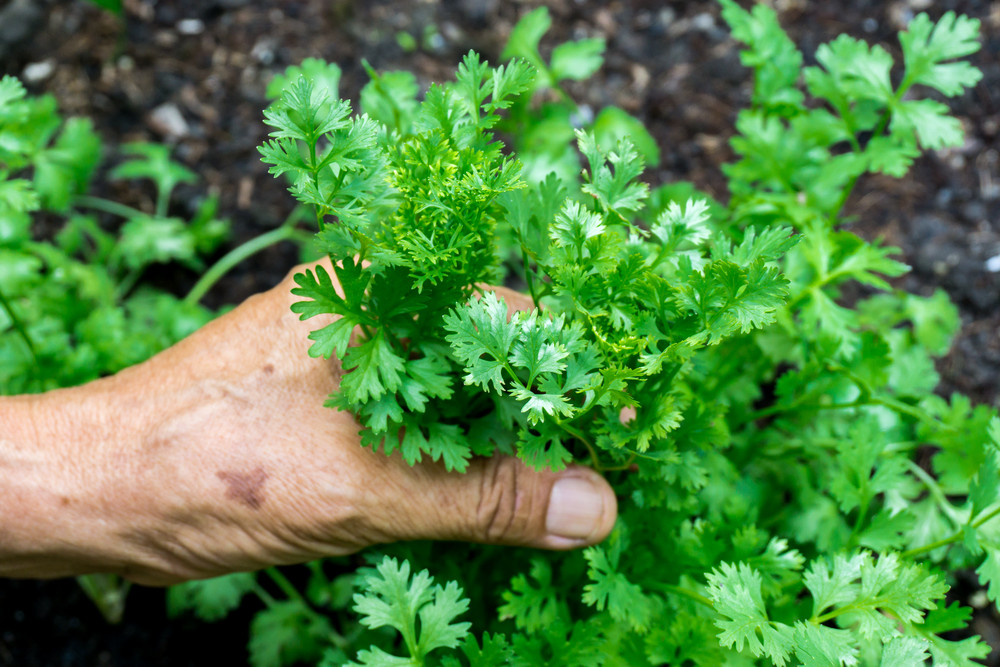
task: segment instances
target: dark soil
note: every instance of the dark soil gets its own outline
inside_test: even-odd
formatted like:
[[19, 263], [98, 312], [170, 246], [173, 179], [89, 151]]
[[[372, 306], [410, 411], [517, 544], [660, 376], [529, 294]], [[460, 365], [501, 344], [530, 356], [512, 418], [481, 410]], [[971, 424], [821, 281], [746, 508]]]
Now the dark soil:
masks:
[[[175, 204], [182, 215], [207, 193], [219, 194], [222, 214], [233, 221], [232, 245], [277, 226], [292, 208], [291, 199], [260, 163], [255, 149], [266, 133], [261, 118], [266, 84], [274, 74], [310, 55], [336, 62], [343, 68], [342, 94], [354, 97], [366, 79], [361, 62], [366, 58], [376, 69], [410, 69], [424, 85], [449, 77], [460, 57], [473, 47], [495, 63], [513, 23], [538, 3], [493, 0], [411, 1], [288, 0], [267, 2], [243, 0], [126, 0], [124, 21], [85, 2], [66, 3], [49, 0], [0, 0], [0, 66], [6, 74], [35, 75], [30, 90], [55, 94], [64, 113], [91, 117], [110, 150], [105, 164], [116, 163], [115, 146], [137, 139], [173, 143], [176, 157], [202, 176], [201, 184], [180, 189]], [[962, 310], [963, 329], [950, 354], [939, 363], [944, 392], [962, 391], [981, 403], [1000, 404], [1000, 265], [1000, 195], [997, 134], [1000, 122], [1000, 4], [986, 0], [832, 0], [828, 2], [772, 0], [804, 53], [843, 32], [881, 43], [898, 55], [894, 34], [916, 12], [926, 10], [935, 18], [950, 8], [983, 19], [984, 49], [973, 59], [986, 75], [979, 87], [950, 104], [969, 132], [965, 146], [924, 157], [906, 179], [875, 178], [863, 183], [848, 206], [857, 232], [867, 238], [881, 236], [900, 248], [913, 271], [898, 284], [923, 295], [943, 287]], [[660, 143], [663, 164], [648, 174], [652, 184], [688, 179], [717, 198], [727, 198], [719, 166], [732, 157], [728, 144], [737, 110], [749, 100], [749, 78], [712, 2], [558, 0], [548, 3], [555, 21], [546, 44], [587, 36], [603, 36], [608, 42], [607, 63], [593, 81], [569, 88], [575, 99], [594, 108], [614, 103], [642, 118]], [[0, 665], [38, 666], [218, 665], [241, 661], [248, 628], [245, 612], [220, 626], [164, 618], [162, 593], [134, 589], [123, 626], [106, 626], [72, 582], [0, 582]], [[233, 272], [206, 300], [212, 306], [237, 302], [276, 283], [298, 258], [295, 247], [276, 246]], [[151, 192], [131, 184], [99, 184], [106, 197], [149, 208]], [[994, 607], [981, 605], [973, 628], [998, 648], [1000, 631]], [[396, 41], [400, 31], [415, 36], [421, 48], [409, 54]], [[191, 286], [196, 276], [181, 272], [167, 276], [179, 291]], [[963, 582], [963, 601], [975, 603], [978, 597]]]

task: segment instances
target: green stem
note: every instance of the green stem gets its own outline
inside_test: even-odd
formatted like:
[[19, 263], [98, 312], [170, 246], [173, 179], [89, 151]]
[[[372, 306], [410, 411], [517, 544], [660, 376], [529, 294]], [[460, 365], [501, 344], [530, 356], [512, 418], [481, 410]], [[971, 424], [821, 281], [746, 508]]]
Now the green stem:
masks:
[[566, 423], [556, 420], [556, 424], [566, 432], [581, 442], [587, 449], [591, 458], [594, 469], [599, 472], [604, 470], [599, 458], [595, 449], [582, 432]]
[[[324, 619], [325, 617], [321, 612], [314, 608], [311, 604], [285, 576], [278, 568], [272, 567], [264, 571], [285, 595], [291, 600], [300, 604], [311, 617], [318, 619]], [[333, 631], [329, 639], [336, 645], [342, 648], [346, 647], [348, 643], [345, 637], [338, 632]], [[272, 604], [274, 599], [269, 597], [272, 601]]]
[[116, 303], [120, 303], [136, 284], [143, 272], [143, 268], [133, 268], [116, 287], [114, 297]]
[[[964, 530], [958, 530], [952, 535], [923, 546], [901, 552], [900, 557], [911, 558], [931, 552], [937, 549], [960, 541], [964, 536]], [[997, 507], [973, 522], [969, 525], [973, 528], [977, 528], [1000, 514], [1000, 507]]]
[[538, 296], [536, 295], [533, 277], [531, 272], [527, 254], [523, 246], [522, 247], [523, 268], [525, 275], [525, 279], [528, 287], [529, 293], [532, 299], [535, 308], [539, 308]]
[[948, 500], [946, 495], [940, 487], [935, 479], [916, 463], [911, 460], [907, 459], [907, 463], [911, 473], [922, 481], [940, 508], [957, 527], [965, 522], [957, 516], [954, 507]]
[[630, 456], [628, 460], [623, 464], [618, 466], [602, 467], [600, 471], [603, 472], [608, 472], [621, 471], [628, 470], [634, 463], [638, 455], [633, 452]]
[[643, 587], [661, 592], [675, 594], [685, 597], [714, 610], [714, 603], [708, 598], [695, 591], [680, 586], [656, 582], [644, 582]]
[[864, 500], [859, 505], [857, 518], [850, 534], [849, 541], [849, 545], [855, 545], [868, 512], [871, 499], [868, 493], [868, 483], [866, 478], [863, 482], [865, 494]]
[[258, 583], [254, 583], [252, 590], [264, 603], [269, 608], [275, 607], [279, 602], [272, 596]]
[[120, 576], [108, 573], [77, 576], [77, 582], [85, 593], [97, 607], [107, 622], [113, 625], [120, 623], [124, 612], [126, 597], [132, 582], [124, 581]]
[[7, 313], [12, 323], [13, 328], [17, 331], [26, 344], [32, 357], [35, 367], [40, 370], [40, 363], [36, 348], [32, 339], [21, 321], [13, 309], [12, 305], [7, 299], [1, 288], [0, 290], [0, 304]]
[[[878, 124], [872, 134], [870, 141], [879, 137], [884, 133], [892, 116], [892, 107], [901, 100], [912, 84], [908, 79], [904, 79], [895, 94], [893, 100], [886, 108]], [[829, 225], [834, 226], [841, 212], [857, 183], [861, 174], [857, 174], [850, 179], [833, 209], [829, 218]], [[860, 152], [859, 145], [854, 151]], [[852, 145], [857, 143], [856, 136]]]
[[285, 595], [290, 599], [300, 603], [312, 612], [315, 612], [311, 605], [279, 569], [272, 567], [266, 569], [265, 572]]
[[139, 210], [120, 203], [93, 196], [78, 196], [72, 201], [75, 205], [116, 215], [127, 219], [147, 215]]
[[171, 193], [170, 189], [165, 191], [159, 191], [158, 194], [155, 209], [156, 217], [161, 218], [165, 218], [168, 211], [169, 200]]
[[754, 412], [747, 416], [743, 423], [745, 424], [774, 415], [786, 412], [804, 411], [813, 411], [847, 409], [872, 405], [871, 401], [856, 400], [846, 403], [812, 404], [795, 403], [788, 405], [773, 405], [763, 409]]
[[184, 299], [184, 303], [192, 305], [198, 303], [215, 284], [220, 279], [237, 265], [255, 254], [279, 242], [290, 239], [298, 234], [295, 225], [301, 215], [301, 207], [297, 207], [280, 227], [252, 239], [231, 250], [221, 258], [207, 271], [202, 275]]

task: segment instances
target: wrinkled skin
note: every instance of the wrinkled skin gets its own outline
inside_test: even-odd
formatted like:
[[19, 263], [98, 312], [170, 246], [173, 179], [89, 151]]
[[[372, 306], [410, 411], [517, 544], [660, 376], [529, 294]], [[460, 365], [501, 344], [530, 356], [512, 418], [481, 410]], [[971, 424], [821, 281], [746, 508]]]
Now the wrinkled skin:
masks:
[[[531, 471], [510, 457], [474, 460], [466, 474], [449, 473], [428, 460], [410, 468], [398, 455], [388, 456], [359, 446], [358, 425], [350, 414], [322, 407], [327, 394], [337, 389], [341, 371], [338, 362], [309, 358], [307, 333], [324, 323], [317, 318], [302, 323], [290, 310], [291, 273], [278, 287], [256, 296], [149, 361], [94, 383], [38, 396], [0, 399], [0, 507], [9, 508], [0, 515], [0, 576], [50, 577], [101, 571], [119, 573], [136, 582], [159, 585], [349, 553], [375, 543], [413, 539], [443, 539], [567, 549], [598, 542], [610, 532], [616, 516], [616, 498], [607, 483], [590, 469], [575, 466], [559, 473]], [[525, 296], [499, 290], [512, 307], [528, 307]]]

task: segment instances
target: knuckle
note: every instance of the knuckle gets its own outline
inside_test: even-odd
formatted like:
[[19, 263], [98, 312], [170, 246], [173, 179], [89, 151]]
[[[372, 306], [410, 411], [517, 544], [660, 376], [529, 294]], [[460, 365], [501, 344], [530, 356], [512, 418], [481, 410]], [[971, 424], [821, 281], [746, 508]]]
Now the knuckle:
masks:
[[481, 486], [476, 514], [477, 538], [488, 543], [518, 543], [526, 540], [529, 526], [527, 519], [531, 513], [531, 495], [524, 486], [517, 459], [510, 457], [496, 457], [488, 460], [480, 482]]

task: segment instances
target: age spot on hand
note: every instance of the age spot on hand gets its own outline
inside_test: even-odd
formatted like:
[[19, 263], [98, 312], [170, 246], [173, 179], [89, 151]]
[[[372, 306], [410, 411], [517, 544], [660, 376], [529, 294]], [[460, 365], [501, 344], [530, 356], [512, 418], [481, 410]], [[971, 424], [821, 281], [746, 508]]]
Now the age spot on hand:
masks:
[[215, 475], [227, 485], [226, 498], [238, 501], [255, 510], [260, 508], [265, 500], [263, 488], [269, 476], [263, 468], [258, 467], [247, 473], [227, 471], [218, 471]]
[[264, 365], [262, 369], [264, 373], [264, 374], [269, 375], [273, 374], [275, 369], [273, 364], [267, 363], [269, 364]]

